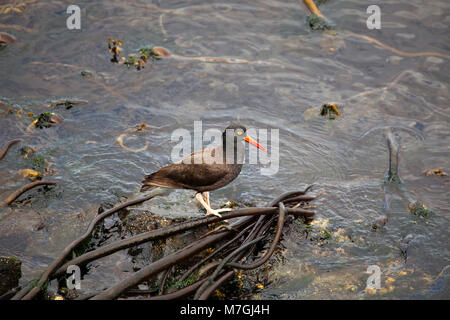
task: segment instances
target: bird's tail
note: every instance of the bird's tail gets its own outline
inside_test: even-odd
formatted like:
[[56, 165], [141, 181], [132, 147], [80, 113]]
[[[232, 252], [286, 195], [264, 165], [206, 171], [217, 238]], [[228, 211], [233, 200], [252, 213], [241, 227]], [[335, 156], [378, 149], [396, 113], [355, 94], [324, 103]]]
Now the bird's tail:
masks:
[[140, 192], [143, 192], [151, 190], [157, 187], [158, 186], [148, 185], [144, 185], [146, 184], [142, 185], [141, 190], [140, 188]]
[[146, 175], [143, 181], [141, 181], [142, 185], [140, 192], [143, 192], [151, 190], [157, 187], [154, 183], [151, 183], [155, 174], [156, 173], [151, 173], [153, 174]]

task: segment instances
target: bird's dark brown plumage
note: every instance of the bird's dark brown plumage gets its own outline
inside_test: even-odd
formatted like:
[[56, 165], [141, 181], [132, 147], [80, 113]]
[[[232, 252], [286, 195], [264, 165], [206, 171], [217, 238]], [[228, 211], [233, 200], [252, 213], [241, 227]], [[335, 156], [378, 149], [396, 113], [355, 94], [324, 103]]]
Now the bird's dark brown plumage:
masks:
[[[191, 189], [200, 192], [205, 192], [214, 190], [222, 187], [230, 183], [239, 175], [242, 168], [244, 153], [241, 140], [227, 132], [227, 130], [223, 133], [223, 140], [221, 145], [206, 148], [197, 151], [176, 163], [162, 168], [155, 172], [145, 177], [141, 191], [145, 191], [150, 190], [156, 187], [161, 187], [179, 189]], [[226, 143], [227, 139], [234, 139], [234, 158], [232, 163], [227, 163], [226, 154]], [[222, 163], [209, 163], [202, 160], [200, 164], [195, 160], [205, 159], [210, 155], [214, 156], [218, 151], [223, 155]], [[244, 134], [246, 130], [245, 127], [238, 125], [230, 125], [227, 129], [242, 129]], [[240, 148], [237, 144], [241, 144]]]

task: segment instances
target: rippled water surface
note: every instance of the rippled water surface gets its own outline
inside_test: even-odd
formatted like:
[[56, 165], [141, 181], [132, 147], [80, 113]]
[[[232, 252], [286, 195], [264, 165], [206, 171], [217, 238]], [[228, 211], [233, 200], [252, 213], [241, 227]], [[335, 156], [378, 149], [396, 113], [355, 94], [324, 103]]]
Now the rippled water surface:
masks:
[[[0, 255], [16, 256], [22, 260], [23, 282], [37, 277], [65, 246], [84, 231], [102, 203], [114, 204], [127, 198], [139, 197], [141, 176], [169, 163], [172, 148], [171, 133], [180, 127], [193, 132], [194, 120], [202, 120], [204, 129], [224, 129], [230, 122], [238, 121], [248, 127], [280, 130], [280, 170], [273, 176], [261, 175], [259, 165], [246, 165], [238, 178], [230, 185], [212, 193], [213, 204], [233, 199], [262, 205], [283, 192], [314, 184], [314, 193], [319, 193], [313, 230], [326, 230], [332, 237], [322, 241], [311, 241], [303, 225], [291, 223], [285, 232], [282, 241], [284, 258], [275, 263], [268, 276], [271, 281], [254, 298], [291, 299], [450, 298], [448, 277], [450, 177], [424, 176], [423, 170], [440, 168], [450, 173], [449, 43], [450, 5], [449, 1], [382, 1], [382, 30], [368, 30], [366, 24], [368, 1], [328, 1], [320, 9], [336, 27], [336, 33], [311, 32], [305, 21], [309, 13], [302, 1], [80, 1], [82, 22], [81, 31], [66, 29], [66, 9], [70, 2], [37, 0], [21, 11], [0, 15], [0, 30], [15, 35], [17, 42], [0, 50], [0, 145], [19, 137], [24, 141], [12, 147], [0, 164], [0, 200], [5, 198], [26, 182], [17, 172], [34, 164], [18, 152], [25, 145], [33, 147], [53, 171], [44, 174], [45, 179], [58, 181], [58, 185], [47, 190], [37, 189], [26, 194], [11, 206], [0, 209]], [[399, 173], [409, 198], [424, 204], [435, 213], [425, 219], [412, 215], [396, 186], [383, 187], [389, 156], [385, 137], [389, 127], [400, 142]], [[140, 71], [111, 63], [107, 38], [122, 39], [125, 56], [146, 45], [166, 47], [175, 57], [156, 61]], [[154, 212], [167, 215], [202, 216], [191, 191], [177, 191], [145, 205]], [[87, 100], [88, 104], [50, 109], [64, 119], [63, 124], [45, 129], [26, 129], [33, 119], [27, 113], [37, 114], [50, 110], [42, 105], [57, 99]], [[320, 105], [331, 100], [343, 105], [343, 117], [332, 121], [317, 116]], [[374, 295], [365, 290], [368, 265], [378, 265], [381, 270], [381, 290]], [[405, 52], [437, 52], [443, 55], [410, 57], [380, 47], [351, 33], [373, 37], [389, 46]], [[117, 144], [118, 135], [143, 123], [148, 124], [145, 129], [123, 139], [128, 148], [141, 148], [148, 142], [148, 149], [132, 153]], [[215, 57], [245, 59], [249, 64], [208, 63], [184, 57]], [[382, 216], [386, 193], [391, 199], [387, 226], [374, 230], [371, 223]], [[113, 273], [101, 279], [115, 282], [120, 275]], [[80, 72], [88, 70], [93, 75], [84, 78]]]

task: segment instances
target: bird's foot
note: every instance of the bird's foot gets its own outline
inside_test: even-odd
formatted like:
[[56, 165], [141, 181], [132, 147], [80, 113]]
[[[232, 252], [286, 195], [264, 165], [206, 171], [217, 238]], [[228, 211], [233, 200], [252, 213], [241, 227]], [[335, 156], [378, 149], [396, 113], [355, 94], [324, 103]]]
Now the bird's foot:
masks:
[[222, 209], [216, 209], [218, 210], [213, 209], [207, 210], [206, 215], [210, 215], [211, 214], [215, 215], [219, 217], [221, 217], [223, 216], [219, 213], [221, 212], [225, 212], [233, 210], [229, 208], [224, 208]]

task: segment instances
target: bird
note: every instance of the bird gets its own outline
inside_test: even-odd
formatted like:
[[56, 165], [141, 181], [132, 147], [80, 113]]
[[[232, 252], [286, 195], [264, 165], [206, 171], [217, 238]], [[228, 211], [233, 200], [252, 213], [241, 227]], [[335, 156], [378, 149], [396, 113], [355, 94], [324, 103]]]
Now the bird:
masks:
[[170, 165], [164, 167], [146, 176], [142, 182], [141, 193], [159, 187], [177, 189], [190, 189], [196, 191], [195, 197], [206, 210], [206, 215], [212, 214], [221, 217], [220, 212], [230, 211], [232, 209], [227, 208], [219, 209], [212, 209], [210, 202], [209, 192], [223, 187], [235, 180], [240, 173], [243, 165], [244, 155], [244, 141], [251, 144], [266, 152], [266, 149], [253, 139], [246, 134], [247, 129], [243, 125], [231, 123], [223, 132], [221, 144], [204, 148], [196, 151], [176, 162]]

